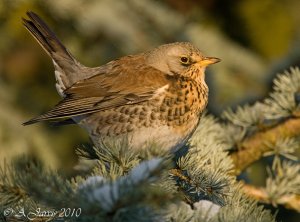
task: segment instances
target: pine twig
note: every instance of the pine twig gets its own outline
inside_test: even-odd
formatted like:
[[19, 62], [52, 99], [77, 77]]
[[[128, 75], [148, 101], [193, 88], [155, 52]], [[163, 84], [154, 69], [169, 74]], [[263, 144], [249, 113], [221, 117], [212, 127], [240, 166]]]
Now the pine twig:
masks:
[[1, 194], [5, 194], [6, 193], [10, 195], [15, 197], [16, 199], [21, 200], [26, 198], [27, 197], [27, 193], [22, 189], [20, 187], [14, 186], [7, 186], [0, 184], [0, 197], [1, 195]]
[[181, 170], [177, 169], [174, 168], [174, 169], [169, 170], [169, 172], [171, 175], [176, 177], [188, 183], [192, 182], [190, 181], [192, 180], [184, 175], [183, 174]]
[[275, 204], [268, 195], [265, 189], [260, 187], [256, 187], [248, 184], [244, 184], [243, 187], [243, 189], [244, 193], [262, 203], [271, 204], [275, 205], [278, 204], [283, 205], [287, 208], [295, 210], [298, 212], [300, 212], [300, 195], [293, 194], [289, 195], [285, 195], [277, 200]]
[[274, 143], [280, 138], [288, 138], [296, 136], [300, 134], [300, 118], [293, 118], [285, 121], [276, 126], [265, 131], [259, 132], [255, 134], [249, 138], [245, 139], [238, 147], [238, 151], [231, 154], [231, 157], [235, 166], [235, 174], [237, 175], [252, 163], [261, 158], [265, 152], [269, 151], [272, 148], [267, 144]]

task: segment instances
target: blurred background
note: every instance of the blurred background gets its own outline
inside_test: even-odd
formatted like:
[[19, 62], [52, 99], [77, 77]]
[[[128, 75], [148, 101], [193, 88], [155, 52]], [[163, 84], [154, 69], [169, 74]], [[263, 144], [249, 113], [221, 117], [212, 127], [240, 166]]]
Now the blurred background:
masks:
[[[26, 16], [26, 11], [33, 11], [39, 14], [49, 25], [65, 45], [79, 61], [88, 66], [98, 66], [118, 57], [148, 50], [161, 44], [178, 41], [190, 41], [198, 47], [207, 55], [221, 58], [222, 62], [209, 68], [206, 77], [210, 89], [209, 112], [217, 116], [226, 108], [252, 102], [265, 97], [271, 88], [271, 83], [276, 74], [292, 66], [300, 65], [300, 0], [242, 0], [238, 1], [230, 0], [125, 0], [121, 1], [99, 0], [53, 0], [49, 1], [37, 0], [0, 0], [0, 163], [22, 153], [27, 153], [41, 159], [50, 166], [70, 171], [77, 160], [74, 150], [77, 146], [89, 142], [86, 133], [76, 126], [53, 127], [46, 123], [23, 127], [21, 123], [49, 109], [60, 100], [55, 88], [55, 81], [52, 63], [46, 54], [22, 25], [21, 18]], [[263, 174], [257, 164], [253, 177], [254, 183], [263, 186]]]

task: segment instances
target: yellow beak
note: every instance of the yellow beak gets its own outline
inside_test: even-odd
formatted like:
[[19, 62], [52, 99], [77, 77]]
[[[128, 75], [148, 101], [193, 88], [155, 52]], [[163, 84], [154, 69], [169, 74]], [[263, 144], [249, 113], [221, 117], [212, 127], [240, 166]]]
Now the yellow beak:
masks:
[[221, 61], [221, 59], [214, 57], [205, 57], [203, 58], [199, 61], [197, 62], [200, 66], [205, 67], [209, 65], [217, 63]]

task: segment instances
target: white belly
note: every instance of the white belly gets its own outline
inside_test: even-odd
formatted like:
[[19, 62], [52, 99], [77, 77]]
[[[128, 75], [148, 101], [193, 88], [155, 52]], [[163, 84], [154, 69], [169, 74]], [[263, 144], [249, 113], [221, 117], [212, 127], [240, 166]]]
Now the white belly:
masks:
[[174, 152], [176, 151], [184, 145], [190, 137], [193, 131], [191, 132], [186, 132], [185, 135], [179, 134], [174, 132], [174, 129], [172, 129], [168, 126], [161, 126], [159, 127], [148, 127], [140, 128], [128, 134], [123, 135], [119, 136], [102, 137], [98, 135], [92, 135], [91, 138], [94, 144], [101, 144], [102, 141], [106, 142], [106, 141], [110, 142], [115, 141], [113, 142], [124, 140], [128, 141], [128, 145], [133, 149], [144, 149], [152, 145], [160, 146], [164, 150], [170, 150]]

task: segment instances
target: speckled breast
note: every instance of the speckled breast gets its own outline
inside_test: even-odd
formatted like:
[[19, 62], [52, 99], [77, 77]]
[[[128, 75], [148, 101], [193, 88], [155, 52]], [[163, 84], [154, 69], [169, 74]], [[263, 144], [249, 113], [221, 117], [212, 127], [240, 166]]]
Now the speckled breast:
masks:
[[152, 140], [163, 145], [167, 149], [171, 149], [182, 145], [191, 135], [198, 123], [200, 115], [207, 105], [208, 89], [205, 83], [201, 84], [191, 81], [185, 81], [179, 80], [173, 85], [168, 85], [161, 90], [149, 101], [133, 105], [128, 105], [109, 110], [99, 112], [91, 115], [83, 119], [79, 124], [89, 131], [94, 142], [107, 137], [116, 137], [126, 135], [130, 137], [129, 141], [133, 147], [140, 147], [147, 142]]

